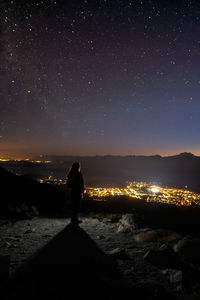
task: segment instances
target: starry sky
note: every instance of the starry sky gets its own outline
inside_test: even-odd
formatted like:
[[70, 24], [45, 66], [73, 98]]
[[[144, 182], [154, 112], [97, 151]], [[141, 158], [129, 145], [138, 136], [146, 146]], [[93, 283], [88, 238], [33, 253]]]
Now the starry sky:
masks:
[[155, 154], [168, 155], [186, 151], [200, 154], [200, 15], [200, 1], [180, 0], [144, 1], [100, 0], [56, 0], [30, 1], [12, 0], [0, 0], [0, 156], [23, 157], [42, 154], [73, 155], [126, 155], [139, 154], [148, 155]]

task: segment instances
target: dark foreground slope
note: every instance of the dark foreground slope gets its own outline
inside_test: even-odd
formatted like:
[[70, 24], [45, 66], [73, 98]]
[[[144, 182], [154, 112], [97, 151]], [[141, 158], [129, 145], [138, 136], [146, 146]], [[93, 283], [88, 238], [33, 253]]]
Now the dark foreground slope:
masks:
[[53, 186], [45, 184], [41, 184], [34, 180], [25, 176], [19, 176], [7, 171], [0, 167], [0, 174], [1, 190], [0, 205], [1, 215], [4, 215], [16, 217], [30, 217], [39, 211], [40, 213], [48, 211], [61, 212], [63, 211], [64, 192]]

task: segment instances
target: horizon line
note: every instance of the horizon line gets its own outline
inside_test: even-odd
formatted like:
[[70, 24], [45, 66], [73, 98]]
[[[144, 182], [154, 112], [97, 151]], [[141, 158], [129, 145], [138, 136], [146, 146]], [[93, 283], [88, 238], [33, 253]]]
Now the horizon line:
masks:
[[7, 161], [23, 161], [36, 160], [36, 157], [42, 159], [43, 158], [52, 156], [53, 157], [81, 157], [79, 158], [86, 157], [109, 157], [107, 156], [116, 157], [129, 157], [133, 156], [140, 157], [140, 156], [147, 157], [158, 156], [163, 158], [168, 157], [178, 156], [182, 154], [188, 154], [192, 156], [200, 157], [200, 155], [192, 153], [193, 152], [188, 152], [184, 151], [186, 152], [182, 152], [174, 154], [167, 154], [163, 155], [159, 154], [128, 154], [124, 155], [116, 154], [105, 154], [99, 155], [101, 154], [87, 155], [83, 155], [65, 154], [38, 154], [32, 155], [29, 157], [16, 157], [14, 158], [10, 156], [4, 156], [0, 157], [0, 161], [6, 160]]

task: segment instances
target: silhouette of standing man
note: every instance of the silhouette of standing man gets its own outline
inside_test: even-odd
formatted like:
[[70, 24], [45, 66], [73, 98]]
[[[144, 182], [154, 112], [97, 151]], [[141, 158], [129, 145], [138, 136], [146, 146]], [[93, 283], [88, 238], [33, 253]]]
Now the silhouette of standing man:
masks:
[[71, 218], [71, 222], [78, 223], [82, 222], [78, 219], [78, 215], [80, 208], [80, 204], [83, 192], [84, 192], [84, 185], [83, 176], [80, 171], [80, 163], [76, 162], [74, 162], [67, 176], [67, 180], [66, 185], [67, 183], [67, 188], [69, 188], [70, 202]]

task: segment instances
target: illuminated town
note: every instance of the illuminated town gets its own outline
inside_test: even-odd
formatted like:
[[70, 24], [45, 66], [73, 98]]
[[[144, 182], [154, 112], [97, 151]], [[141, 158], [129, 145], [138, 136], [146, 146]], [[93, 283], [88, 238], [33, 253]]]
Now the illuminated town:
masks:
[[185, 189], [171, 188], [162, 187], [142, 182], [130, 182], [126, 188], [87, 188], [86, 191], [92, 199], [97, 198], [97, 200], [109, 196], [127, 196], [136, 199], [146, 199], [147, 202], [157, 202], [170, 204], [182, 206], [196, 205], [200, 205], [200, 194], [195, 193], [191, 191]]
[[37, 164], [44, 163], [51, 163], [51, 161], [47, 160], [33, 160], [28, 158], [22, 159], [21, 158], [17, 159], [4, 158], [0, 158], [0, 162], [13, 162], [11, 161], [18, 162], [24, 162], [24, 161], [32, 163], [39, 163]]
[[[113, 187], [106, 188], [102, 187], [86, 187], [85, 194], [94, 200], [99, 201], [107, 201], [109, 197], [123, 196], [127, 196], [136, 199], [144, 199], [148, 202], [156, 202], [177, 205], [181, 206], [200, 205], [200, 194], [195, 193], [186, 189], [174, 188], [168, 188], [143, 182], [129, 182], [125, 188]], [[66, 181], [62, 179], [58, 179], [51, 176], [44, 179], [40, 179], [39, 182], [44, 183], [54, 184], [61, 185], [65, 184]]]
[[62, 179], [56, 178], [54, 177], [50, 175], [51, 176], [49, 176], [45, 178], [37, 180], [41, 183], [53, 184], [60, 185], [64, 185], [66, 182], [67, 181]]
[[[115, 197], [124, 196], [129, 197], [133, 199], [139, 199], [144, 200], [147, 202], [155, 202], [175, 205], [182, 206], [187, 206], [196, 205], [200, 206], [200, 193], [196, 193], [187, 189], [187, 187], [182, 188], [170, 187], [165, 187], [157, 185], [151, 183], [141, 182], [128, 182], [126, 187], [101, 187], [85, 186], [85, 195], [92, 199], [96, 201], [108, 201], [110, 197]], [[40, 178], [37, 180], [41, 183], [52, 184], [62, 186], [66, 183], [66, 179], [57, 178], [51, 175], [46, 177]], [[40, 164], [48, 164], [52, 162], [49, 160], [35, 160], [28, 158], [22, 159], [17, 159], [11, 160], [5, 157], [6, 158], [0, 158], [0, 162], [12, 162], [10, 161], [19, 162], [24, 162]]]

